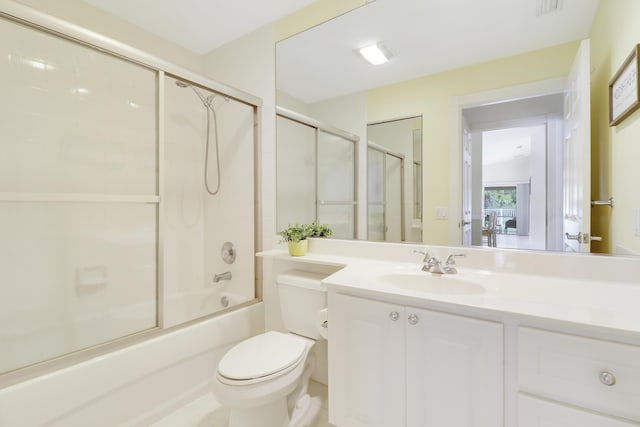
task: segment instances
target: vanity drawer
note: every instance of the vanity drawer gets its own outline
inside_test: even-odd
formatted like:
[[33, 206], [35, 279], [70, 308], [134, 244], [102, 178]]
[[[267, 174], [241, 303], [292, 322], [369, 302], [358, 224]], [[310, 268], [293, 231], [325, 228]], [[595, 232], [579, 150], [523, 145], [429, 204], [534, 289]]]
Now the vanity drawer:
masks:
[[518, 396], [518, 427], [549, 427], [568, 426], [591, 427], [636, 427], [638, 424], [593, 413], [569, 406], [554, 402], [537, 399], [533, 397], [522, 394]]
[[638, 421], [640, 420], [640, 347], [523, 327], [518, 327], [518, 381], [520, 390], [602, 412]]

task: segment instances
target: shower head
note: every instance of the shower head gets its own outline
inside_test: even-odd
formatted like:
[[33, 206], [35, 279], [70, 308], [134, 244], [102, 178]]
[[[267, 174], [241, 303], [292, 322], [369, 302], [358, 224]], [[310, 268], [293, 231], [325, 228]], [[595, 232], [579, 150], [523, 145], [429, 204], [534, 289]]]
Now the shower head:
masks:
[[182, 88], [185, 88], [191, 86], [185, 82], [180, 80], [176, 80], [176, 85]]

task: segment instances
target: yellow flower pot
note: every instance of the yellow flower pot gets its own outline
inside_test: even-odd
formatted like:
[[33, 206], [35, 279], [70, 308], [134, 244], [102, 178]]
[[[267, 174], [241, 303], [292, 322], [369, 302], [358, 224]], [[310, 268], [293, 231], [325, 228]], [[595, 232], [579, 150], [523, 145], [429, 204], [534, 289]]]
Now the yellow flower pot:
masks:
[[291, 256], [303, 256], [307, 253], [308, 247], [308, 241], [306, 240], [300, 240], [302, 241], [295, 242], [289, 241], [288, 244], [289, 252]]

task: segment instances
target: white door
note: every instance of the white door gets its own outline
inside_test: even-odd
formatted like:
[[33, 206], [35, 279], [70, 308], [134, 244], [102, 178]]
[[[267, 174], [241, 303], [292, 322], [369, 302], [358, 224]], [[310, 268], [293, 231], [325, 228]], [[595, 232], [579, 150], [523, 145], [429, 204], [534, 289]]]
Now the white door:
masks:
[[564, 251], [575, 252], [590, 252], [590, 143], [591, 139], [590, 130], [590, 44], [589, 40], [584, 40], [581, 44], [570, 73], [568, 77], [564, 95], [564, 138], [563, 181]]
[[452, 427], [499, 427], [503, 425], [503, 332], [501, 323], [492, 322], [414, 308], [407, 307], [406, 351], [407, 401], [407, 427], [441, 426]]
[[462, 218], [461, 222], [462, 246], [472, 246], [472, 138], [471, 133], [468, 128], [465, 121], [463, 119], [462, 170]]
[[404, 307], [345, 295], [331, 294], [329, 304], [329, 323], [330, 327], [329, 354], [329, 382], [331, 386], [329, 395], [330, 421], [334, 425], [349, 427], [396, 427], [405, 425], [405, 332]]

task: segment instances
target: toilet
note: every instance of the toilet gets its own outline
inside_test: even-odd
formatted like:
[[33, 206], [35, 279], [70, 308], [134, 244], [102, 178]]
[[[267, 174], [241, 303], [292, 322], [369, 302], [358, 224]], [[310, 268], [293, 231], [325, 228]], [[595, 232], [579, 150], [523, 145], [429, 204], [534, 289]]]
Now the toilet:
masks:
[[326, 287], [320, 283], [325, 275], [297, 270], [290, 270], [276, 276], [276, 282], [280, 300], [283, 322], [288, 333], [269, 331], [238, 343], [225, 354], [218, 365], [214, 386], [215, 395], [220, 403], [230, 408], [229, 427], [304, 427], [311, 426], [320, 409], [322, 403], [318, 397], [311, 398], [307, 392], [309, 380], [315, 366], [315, 357], [311, 351], [316, 341], [322, 338], [320, 331], [323, 327], [319, 314], [327, 305]]

